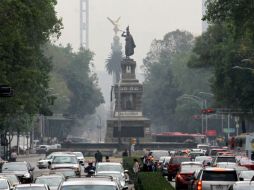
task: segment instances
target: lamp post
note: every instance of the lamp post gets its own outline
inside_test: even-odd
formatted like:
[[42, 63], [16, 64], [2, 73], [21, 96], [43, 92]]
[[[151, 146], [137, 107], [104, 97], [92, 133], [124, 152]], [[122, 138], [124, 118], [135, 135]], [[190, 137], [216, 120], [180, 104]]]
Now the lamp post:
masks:
[[121, 141], [121, 104], [120, 106], [121, 102], [121, 98], [120, 89], [120, 84], [121, 80], [119, 80], [118, 85], [118, 137], [119, 149], [120, 147], [122, 142]]
[[97, 128], [99, 132], [99, 136], [97, 137], [99, 138], [98, 141], [100, 144], [101, 140], [101, 132], [102, 124], [100, 115], [97, 115], [98, 120], [99, 118], [99, 123], [97, 123]]
[[[199, 109], [203, 109], [205, 108], [205, 104], [206, 104], [203, 99], [197, 96], [186, 94], [185, 94], [181, 97], [179, 98], [184, 99], [188, 99], [193, 101], [201, 108]], [[203, 114], [202, 112], [201, 119], [201, 132], [203, 135], [204, 131], [204, 125], [203, 118]]]

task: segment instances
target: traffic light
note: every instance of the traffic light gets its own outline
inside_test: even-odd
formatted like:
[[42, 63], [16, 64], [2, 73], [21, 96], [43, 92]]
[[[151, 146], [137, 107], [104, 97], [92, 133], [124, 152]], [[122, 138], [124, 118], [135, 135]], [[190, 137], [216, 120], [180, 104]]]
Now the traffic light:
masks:
[[13, 96], [14, 93], [12, 88], [10, 86], [6, 85], [0, 85], [0, 97], [9, 97]]
[[202, 109], [201, 112], [203, 114], [211, 114], [216, 113], [216, 110], [212, 108], [208, 108], [206, 109]]

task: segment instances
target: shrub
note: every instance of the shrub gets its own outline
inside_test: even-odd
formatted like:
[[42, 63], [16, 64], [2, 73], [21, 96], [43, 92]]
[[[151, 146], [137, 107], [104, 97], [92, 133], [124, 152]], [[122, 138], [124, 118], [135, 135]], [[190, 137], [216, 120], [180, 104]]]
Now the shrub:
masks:
[[160, 174], [162, 173], [156, 172], [141, 172], [139, 173], [138, 174], [137, 179], [135, 183], [135, 190], [174, 190], [174, 189], [169, 182], [167, 182], [165, 178]]

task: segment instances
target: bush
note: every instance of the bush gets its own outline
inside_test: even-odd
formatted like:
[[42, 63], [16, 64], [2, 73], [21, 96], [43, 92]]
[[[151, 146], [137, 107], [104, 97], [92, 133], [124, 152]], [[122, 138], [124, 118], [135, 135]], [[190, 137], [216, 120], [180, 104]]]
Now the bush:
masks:
[[174, 189], [169, 182], [167, 182], [165, 178], [160, 174], [162, 173], [156, 172], [141, 172], [139, 173], [138, 174], [137, 179], [135, 183], [135, 190], [174, 190]]
[[136, 177], [133, 171], [134, 159], [137, 158], [135, 159], [140, 160], [140, 158], [134, 157], [123, 157], [123, 165], [124, 169], [129, 171], [129, 174], [130, 180], [133, 180], [131, 181], [135, 180]]

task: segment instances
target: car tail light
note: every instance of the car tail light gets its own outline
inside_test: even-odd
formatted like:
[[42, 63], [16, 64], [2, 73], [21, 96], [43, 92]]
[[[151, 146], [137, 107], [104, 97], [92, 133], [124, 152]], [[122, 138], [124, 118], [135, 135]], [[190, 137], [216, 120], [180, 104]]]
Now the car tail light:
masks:
[[197, 190], [202, 190], [202, 181], [200, 179], [197, 184]]

